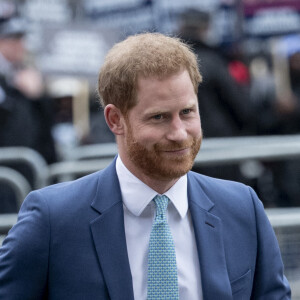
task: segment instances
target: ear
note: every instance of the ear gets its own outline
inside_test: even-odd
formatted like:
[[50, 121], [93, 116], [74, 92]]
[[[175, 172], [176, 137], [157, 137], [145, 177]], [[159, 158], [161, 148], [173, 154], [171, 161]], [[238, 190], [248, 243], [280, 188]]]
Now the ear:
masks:
[[104, 114], [106, 122], [111, 131], [116, 135], [122, 135], [124, 132], [124, 118], [121, 112], [116, 106], [112, 104], [108, 104], [105, 108], [104, 110]]

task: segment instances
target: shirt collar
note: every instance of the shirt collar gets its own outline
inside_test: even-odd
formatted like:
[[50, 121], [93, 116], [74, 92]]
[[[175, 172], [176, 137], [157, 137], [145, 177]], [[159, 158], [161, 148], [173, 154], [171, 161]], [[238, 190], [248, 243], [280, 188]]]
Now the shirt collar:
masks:
[[[129, 171], [123, 163], [120, 157], [118, 155], [116, 163], [116, 170], [120, 185], [123, 201], [124, 204], [129, 211], [136, 216], [140, 216], [141, 214], [154, 197], [157, 195], [157, 192], [145, 184]], [[168, 197], [182, 218], [184, 218], [186, 214], [188, 209], [187, 188], [187, 175], [183, 175], [164, 195]]]

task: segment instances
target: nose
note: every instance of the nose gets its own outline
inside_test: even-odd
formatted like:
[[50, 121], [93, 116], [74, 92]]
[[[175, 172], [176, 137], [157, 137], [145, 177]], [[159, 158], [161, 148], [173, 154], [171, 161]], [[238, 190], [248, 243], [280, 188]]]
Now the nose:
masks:
[[184, 122], [181, 120], [179, 116], [173, 118], [170, 123], [168, 129], [168, 131], [166, 135], [166, 138], [171, 141], [181, 142], [185, 140], [186, 140], [187, 136], [188, 136]]

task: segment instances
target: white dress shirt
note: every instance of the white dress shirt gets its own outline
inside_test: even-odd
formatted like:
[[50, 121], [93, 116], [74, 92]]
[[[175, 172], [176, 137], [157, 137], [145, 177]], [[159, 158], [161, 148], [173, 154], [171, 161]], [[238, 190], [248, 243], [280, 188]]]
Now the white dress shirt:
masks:
[[[155, 214], [155, 204], [152, 200], [158, 193], [149, 187], [131, 173], [125, 166], [118, 155], [116, 163], [116, 169], [120, 184], [124, 208], [124, 215], [125, 231], [129, 261], [133, 282], [134, 299], [139, 300], [147, 299], [147, 278], [148, 250], [150, 234]], [[167, 217], [175, 245], [178, 274], [179, 292], [180, 299], [185, 299], [194, 300], [202, 299], [202, 293], [200, 271], [198, 256], [192, 221], [188, 208], [187, 187], [187, 176], [185, 175], [178, 180], [165, 194], [170, 200], [168, 207]]]

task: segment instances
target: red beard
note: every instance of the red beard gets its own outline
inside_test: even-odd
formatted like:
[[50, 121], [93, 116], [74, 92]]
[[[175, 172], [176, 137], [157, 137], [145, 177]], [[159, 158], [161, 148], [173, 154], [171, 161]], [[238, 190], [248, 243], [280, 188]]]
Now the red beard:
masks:
[[[201, 137], [197, 138], [191, 138], [183, 142], [170, 142], [166, 144], [159, 144], [161, 143], [154, 144], [153, 149], [149, 150], [135, 140], [130, 126], [128, 126], [128, 135], [126, 139], [127, 149], [128, 155], [130, 159], [134, 164], [137, 167], [146, 175], [151, 178], [159, 180], [171, 180], [179, 178], [191, 170], [196, 156], [199, 151], [201, 143]], [[169, 154], [165, 151], [174, 151], [184, 149], [188, 148], [189, 150], [187, 154], [177, 155]]]

